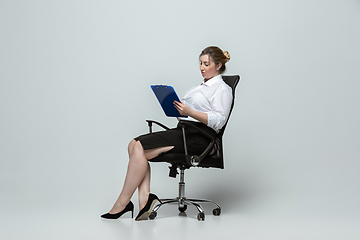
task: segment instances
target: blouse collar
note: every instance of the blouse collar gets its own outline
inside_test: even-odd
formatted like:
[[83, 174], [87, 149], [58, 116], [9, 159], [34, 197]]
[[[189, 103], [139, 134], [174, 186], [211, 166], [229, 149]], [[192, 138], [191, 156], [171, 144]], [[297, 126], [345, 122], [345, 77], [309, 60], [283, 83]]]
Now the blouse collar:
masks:
[[222, 76], [220, 74], [216, 76], [214, 76], [214, 77], [210, 79], [205, 82], [201, 83], [207, 86], [211, 86], [216, 83], [222, 80]]

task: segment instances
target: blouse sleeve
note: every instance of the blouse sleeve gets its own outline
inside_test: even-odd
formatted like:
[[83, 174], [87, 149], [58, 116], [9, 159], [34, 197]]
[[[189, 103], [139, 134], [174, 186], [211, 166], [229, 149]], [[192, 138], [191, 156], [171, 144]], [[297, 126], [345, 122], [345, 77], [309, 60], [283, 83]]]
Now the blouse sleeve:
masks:
[[208, 112], [208, 119], [207, 126], [212, 128], [217, 131], [219, 131], [225, 124], [229, 115], [230, 110], [232, 102], [232, 93], [231, 88], [228, 89], [224, 88], [219, 91], [212, 97], [210, 102], [211, 102], [212, 111]]

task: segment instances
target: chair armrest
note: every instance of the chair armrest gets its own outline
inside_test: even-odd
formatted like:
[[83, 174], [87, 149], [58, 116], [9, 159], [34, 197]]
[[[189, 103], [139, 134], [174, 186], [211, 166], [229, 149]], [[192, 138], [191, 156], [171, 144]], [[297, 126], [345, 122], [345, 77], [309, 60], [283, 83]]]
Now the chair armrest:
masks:
[[154, 123], [163, 128], [166, 130], [167, 130], [171, 129], [166, 126], [156, 121], [152, 120], [146, 120], [146, 121], [148, 124], [149, 128], [149, 132], [152, 133], [152, 124]]
[[211, 135], [204, 131], [200, 128], [192, 124], [187, 121], [180, 121], [180, 125], [184, 125], [189, 127], [192, 128], [196, 129], [196, 130], [205, 136], [211, 141], [215, 141], [216, 138], [212, 137]]
[[[180, 126], [182, 127], [183, 133], [184, 144], [185, 154], [185, 158], [187, 162], [193, 166], [198, 166], [203, 159], [209, 154], [215, 144], [216, 138], [212, 137], [212, 136], [201, 129], [192, 124], [185, 121], [180, 121]], [[201, 156], [194, 155], [190, 156], [187, 151], [187, 145], [185, 133], [185, 126], [190, 127], [195, 129], [200, 133], [206, 137], [210, 140], [210, 142], [206, 148], [200, 155]]]

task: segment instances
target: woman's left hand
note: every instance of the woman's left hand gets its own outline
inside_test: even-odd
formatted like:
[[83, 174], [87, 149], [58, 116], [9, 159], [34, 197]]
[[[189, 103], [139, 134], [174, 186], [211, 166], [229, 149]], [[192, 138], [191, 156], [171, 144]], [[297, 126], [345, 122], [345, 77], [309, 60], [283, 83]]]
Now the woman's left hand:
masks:
[[181, 102], [175, 101], [174, 100], [174, 105], [177, 110], [178, 110], [181, 115], [186, 116], [190, 116], [193, 110], [193, 109], [186, 105]]

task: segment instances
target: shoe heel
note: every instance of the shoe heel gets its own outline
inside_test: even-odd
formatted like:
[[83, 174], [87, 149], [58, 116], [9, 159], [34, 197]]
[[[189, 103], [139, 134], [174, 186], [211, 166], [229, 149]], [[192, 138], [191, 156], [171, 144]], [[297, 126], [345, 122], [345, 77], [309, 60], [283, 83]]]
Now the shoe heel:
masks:
[[150, 193], [148, 200], [144, 208], [140, 210], [140, 211], [135, 220], [137, 221], [142, 220], [148, 219], [149, 215], [150, 216], [152, 209], [156, 202], [160, 202], [161, 203], [160, 199], [154, 194]]

